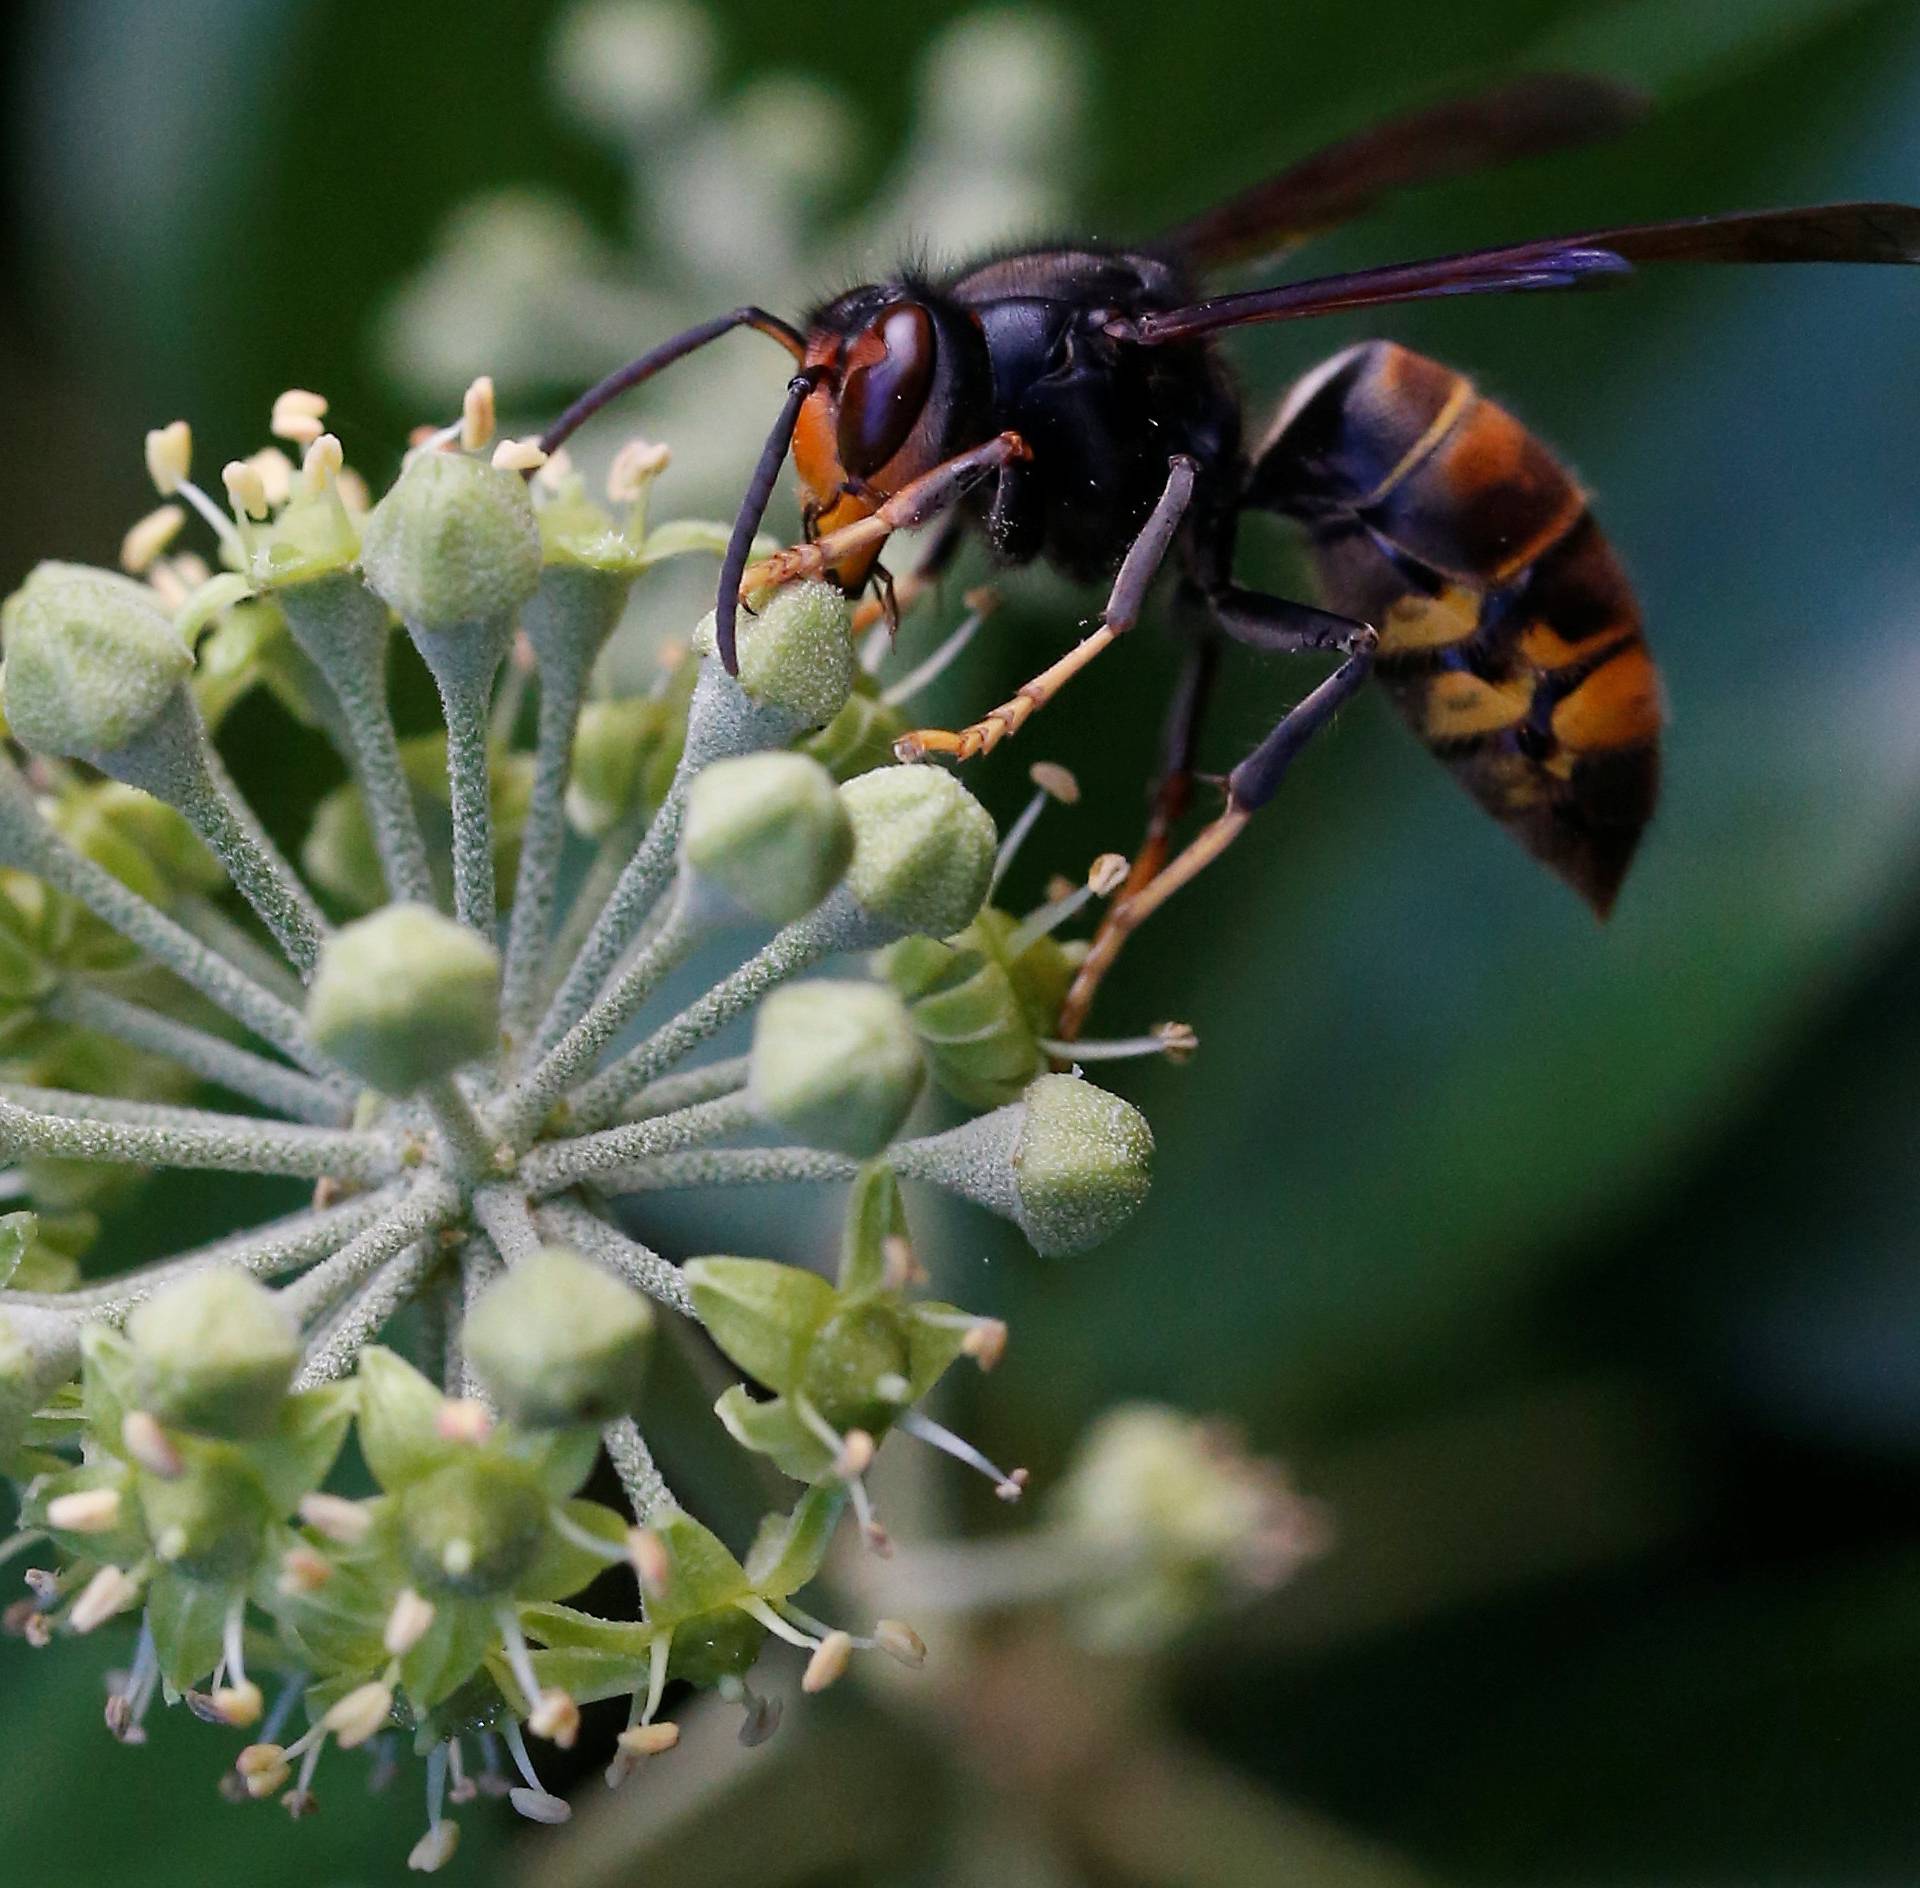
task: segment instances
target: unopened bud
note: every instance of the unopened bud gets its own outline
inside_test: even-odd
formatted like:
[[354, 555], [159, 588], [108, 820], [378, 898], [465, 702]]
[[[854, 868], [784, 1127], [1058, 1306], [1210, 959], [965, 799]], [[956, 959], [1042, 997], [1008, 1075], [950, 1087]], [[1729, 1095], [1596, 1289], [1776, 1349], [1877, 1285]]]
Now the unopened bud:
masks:
[[6, 651], [4, 678], [5, 709], [11, 733], [33, 752], [91, 760], [122, 748], [153, 726], [174, 700], [193, 670], [193, 657], [150, 588], [118, 574], [76, 565], [45, 562], [0, 606], [0, 636]]
[[886, 1147], [905, 1120], [923, 1085], [924, 1071], [918, 1040], [903, 1003], [892, 990], [878, 983], [818, 979], [787, 986], [766, 997], [757, 1010], [748, 1088], [760, 1115], [805, 1143], [865, 1158]]
[[843, 784], [838, 791], [854, 828], [855, 844], [845, 883], [858, 906], [896, 931], [944, 937], [965, 927], [979, 910], [990, 884], [998, 842], [993, 822], [979, 802], [946, 771], [926, 766], [878, 768]]
[[266, 1433], [277, 1416], [301, 1354], [296, 1322], [271, 1291], [238, 1270], [205, 1269], [161, 1290], [136, 1308], [125, 1327], [137, 1360], [144, 1407], [163, 1422], [217, 1436], [245, 1439]]
[[413, 630], [429, 633], [453, 631], [510, 618], [536, 589], [541, 570], [541, 538], [524, 480], [518, 475], [457, 454], [426, 452], [414, 457], [365, 523], [360, 557], [367, 582]]
[[491, 1052], [497, 1047], [499, 962], [495, 948], [476, 933], [422, 904], [395, 904], [339, 931], [324, 946], [307, 999], [307, 1020], [318, 1047], [362, 1079], [388, 1094], [407, 1094]]
[[[736, 620], [739, 686], [754, 704], [782, 710], [798, 728], [821, 728], [838, 714], [852, 690], [856, 665], [852, 643], [850, 606], [836, 585], [812, 582], [785, 586], [764, 601], [756, 617], [743, 604]], [[705, 656], [715, 651], [713, 618], [710, 614], [696, 630], [695, 647]]]
[[572, 1251], [552, 1246], [521, 1260], [483, 1292], [466, 1317], [462, 1340], [471, 1365], [506, 1415], [532, 1428], [604, 1423], [633, 1412], [641, 1396], [653, 1316], [641, 1294]]
[[771, 925], [784, 925], [810, 912], [841, 878], [853, 854], [853, 831], [830, 776], [818, 763], [793, 752], [768, 751], [715, 762], [697, 774], [688, 795], [681, 851], [699, 886], [715, 889], [728, 906], [746, 916]]
[[981, 1318], [970, 1327], [961, 1343], [961, 1353], [973, 1359], [983, 1373], [995, 1368], [1004, 1354], [1009, 1335], [1006, 1323], [999, 1319]]
[[289, 1548], [282, 1557], [276, 1585], [279, 1592], [290, 1598], [315, 1593], [325, 1586], [333, 1576], [333, 1565], [322, 1555], [310, 1547], [303, 1544]]

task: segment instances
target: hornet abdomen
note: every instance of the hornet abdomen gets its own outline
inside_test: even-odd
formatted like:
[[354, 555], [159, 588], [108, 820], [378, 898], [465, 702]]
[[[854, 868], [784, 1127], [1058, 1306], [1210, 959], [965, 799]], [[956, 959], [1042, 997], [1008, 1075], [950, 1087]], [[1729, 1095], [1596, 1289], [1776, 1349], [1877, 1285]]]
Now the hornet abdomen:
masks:
[[1606, 916], [1658, 796], [1661, 689], [1628, 580], [1574, 480], [1537, 439], [1461, 374], [1390, 342], [1368, 342], [1347, 350], [1301, 380], [1287, 400], [1252, 472], [1246, 502], [1298, 519], [1307, 529], [1328, 606], [1374, 623], [1380, 634], [1376, 673], [1416, 733], [1485, 809]]

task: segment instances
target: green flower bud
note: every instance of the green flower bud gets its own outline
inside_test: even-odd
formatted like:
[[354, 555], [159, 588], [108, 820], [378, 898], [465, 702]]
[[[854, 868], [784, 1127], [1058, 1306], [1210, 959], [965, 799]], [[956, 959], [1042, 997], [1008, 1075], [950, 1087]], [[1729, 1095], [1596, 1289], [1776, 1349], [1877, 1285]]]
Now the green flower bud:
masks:
[[307, 1020], [320, 1049], [383, 1093], [407, 1094], [495, 1050], [498, 1033], [498, 955], [493, 946], [470, 930], [426, 906], [400, 903], [340, 930], [323, 948], [307, 1000]]
[[521, 1261], [485, 1291], [467, 1315], [461, 1336], [468, 1359], [506, 1416], [527, 1426], [548, 1427], [605, 1422], [633, 1411], [640, 1399], [653, 1316], [640, 1294], [570, 1250], [549, 1247]]
[[299, 1336], [295, 1323], [273, 1293], [243, 1273], [211, 1268], [189, 1276], [136, 1307], [125, 1328], [136, 1360], [140, 1405], [167, 1423], [215, 1436], [242, 1438], [262, 1435], [272, 1426], [300, 1358]]
[[399, 1527], [409, 1571], [422, 1593], [491, 1598], [507, 1594], [538, 1557], [547, 1531], [549, 1502], [531, 1471], [497, 1455], [472, 1453], [407, 1484], [397, 1497]]
[[566, 803], [567, 816], [574, 828], [588, 838], [602, 838], [629, 814], [655, 807], [663, 797], [679, 757], [684, 720], [668, 701], [651, 697], [631, 697], [588, 703], [579, 717]]
[[844, 882], [860, 908], [901, 932], [945, 936], [966, 927], [980, 909], [990, 884], [998, 841], [993, 822], [979, 802], [948, 772], [925, 766], [879, 768], [846, 783], [838, 790], [855, 832], [854, 854]]
[[0, 633], [6, 652], [3, 683], [6, 715], [12, 734], [29, 749], [46, 754], [89, 759], [123, 748], [157, 723], [193, 671], [193, 657], [149, 588], [122, 576], [78, 565], [42, 562], [0, 609]]
[[1020, 1100], [941, 1135], [896, 1146], [888, 1157], [898, 1174], [944, 1185], [1014, 1220], [1042, 1256], [1069, 1256], [1101, 1244], [1132, 1216], [1149, 1192], [1153, 1138], [1145, 1119], [1130, 1104], [1078, 1076], [1048, 1074], [1031, 1082]]
[[901, 1127], [921, 1089], [924, 1073], [918, 1042], [904, 1005], [893, 992], [876, 983], [820, 980], [791, 985], [769, 994], [757, 1010], [748, 1088], [759, 1114], [805, 1143], [865, 1158], [881, 1150]]
[[193, 1580], [230, 1582], [244, 1576], [259, 1555], [266, 1527], [273, 1518], [264, 1485], [238, 1450], [222, 1445], [203, 1445], [191, 1453], [185, 1473], [169, 1478], [145, 1473], [136, 1478], [144, 1526], [159, 1558]]
[[540, 536], [526, 484], [519, 475], [460, 454], [428, 450], [417, 453], [365, 523], [360, 561], [368, 583], [411, 628], [431, 634], [510, 618], [532, 594], [539, 580], [542, 557]]
[[1143, 1203], [1149, 1191], [1153, 1137], [1145, 1118], [1125, 1100], [1079, 1077], [1048, 1074], [1031, 1083], [1020, 1105], [1025, 1115], [1013, 1154], [1018, 1202], [1017, 1219], [1037, 1250], [1046, 1255], [1066, 1255], [1093, 1248], [1117, 1231]]
[[[758, 613], [751, 616], [743, 605], [737, 620], [738, 685], [754, 704], [785, 711], [801, 729], [824, 727], [840, 712], [852, 691], [856, 667], [851, 634], [851, 605], [836, 586], [818, 581], [787, 585], [770, 595], [757, 598]], [[716, 649], [713, 615], [709, 614], [695, 630], [695, 647], [705, 657]]]
[[697, 775], [689, 789], [681, 853], [700, 887], [710, 887], [746, 916], [777, 926], [792, 922], [816, 907], [845, 872], [853, 850], [853, 831], [829, 774], [816, 762], [789, 752], [765, 752], [714, 762]]

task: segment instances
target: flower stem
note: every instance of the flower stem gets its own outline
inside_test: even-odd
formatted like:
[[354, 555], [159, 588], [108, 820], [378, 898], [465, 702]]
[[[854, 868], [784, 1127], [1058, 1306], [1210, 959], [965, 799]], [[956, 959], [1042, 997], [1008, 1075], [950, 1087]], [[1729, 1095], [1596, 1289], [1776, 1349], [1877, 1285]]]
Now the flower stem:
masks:
[[579, 1019], [507, 1098], [499, 1116], [499, 1132], [517, 1147], [540, 1123], [568, 1085], [584, 1072], [672, 969], [683, 961], [701, 934], [700, 927], [686, 917], [684, 905], [677, 902], [651, 938], [639, 949], [611, 988]]
[[605, 1446], [636, 1519], [645, 1522], [658, 1507], [672, 1504], [673, 1498], [635, 1422], [629, 1416], [609, 1425], [603, 1433]]
[[800, 1147], [701, 1150], [664, 1155], [596, 1176], [597, 1182], [611, 1192], [623, 1194], [737, 1186], [851, 1181], [859, 1174], [859, 1162], [824, 1150]]
[[293, 1382], [296, 1390], [310, 1389], [345, 1375], [354, 1367], [362, 1350], [405, 1303], [417, 1293], [439, 1256], [436, 1241], [421, 1239], [387, 1260], [353, 1296], [309, 1347]]
[[555, 1243], [570, 1245], [609, 1267], [648, 1296], [689, 1318], [696, 1318], [691, 1294], [678, 1268], [655, 1251], [610, 1226], [575, 1197], [562, 1197], [543, 1203], [536, 1211], [536, 1222], [544, 1235]]
[[386, 605], [350, 573], [341, 573], [284, 588], [277, 593], [294, 639], [319, 668], [340, 704], [346, 739], [389, 890], [395, 899], [433, 904], [434, 891], [427, 853], [388, 702], [385, 671], [390, 618]]
[[672, 1153], [740, 1132], [756, 1121], [751, 1105], [742, 1095], [728, 1095], [665, 1115], [535, 1147], [520, 1163], [520, 1177], [537, 1197], [656, 1156]]
[[43, 1156], [214, 1170], [368, 1182], [388, 1177], [395, 1162], [391, 1145], [377, 1135], [145, 1104], [7, 1084], [0, 1086], [0, 1149], [9, 1157]]
[[23, 779], [11, 763], [0, 759], [0, 859], [40, 878], [83, 903], [94, 915], [290, 1059], [318, 1075], [339, 1073], [312, 1045], [299, 1012], [106, 871], [59, 839], [41, 818]]
[[202, 1078], [286, 1116], [313, 1124], [338, 1125], [351, 1111], [353, 1096], [343, 1083], [331, 1087], [198, 1028], [84, 983], [70, 980], [55, 988], [43, 1005], [45, 1015], [113, 1036], [130, 1046], [165, 1056]]
[[89, 1286], [62, 1293], [0, 1292], [0, 1302], [71, 1312], [91, 1320], [116, 1324], [159, 1289], [204, 1269], [231, 1268], [264, 1280], [296, 1270], [341, 1249], [343, 1245], [400, 1203], [411, 1189], [411, 1181], [398, 1181], [330, 1207], [310, 1209]]
[[459, 1190], [437, 1177], [417, 1181], [393, 1207], [342, 1245], [332, 1255], [282, 1292], [282, 1301], [301, 1324], [308, 1323], [385, 1262], [452, 1221], [462, 1207]]
[[730, 1022], [752, 1008], [768, 991], [847, 946], [842, 907], [831, 903], [785, 929], [708, 992], [577, 1091], [572, 1100], [571, 1117], [588, 1128], [611, 1120], [628, 1099]]

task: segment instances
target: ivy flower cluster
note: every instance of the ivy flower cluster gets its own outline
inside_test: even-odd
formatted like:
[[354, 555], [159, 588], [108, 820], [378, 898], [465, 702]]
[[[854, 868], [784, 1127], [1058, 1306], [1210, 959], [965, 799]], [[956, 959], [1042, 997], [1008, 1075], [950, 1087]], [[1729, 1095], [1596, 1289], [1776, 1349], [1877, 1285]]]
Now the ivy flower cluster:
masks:
[[[575, 1743], [585, 1702], [627, 1699], [609, 1782], [673, 1748], [676, 1685], [735, 1700], [749, 1742], [773, 1729], [752, 1674], [763, 1652], [802, 1660], [806, 1691], [830, 1685], [860, 1653], [920, 1663], [925, 1647], [902, 1620], [833, 1627], [798, 1603], [842, 1525], [884, 1551], [866, 1471], [895, 1432], [972, 1463], [1010, 1500], [1022, 1487], [922, 1408], [955, 1363], [995, 1364], [1005, 1326], [925, 1296], [900, 1182], [941, 1186], [1014, 1220], [1038, 1254], [1073, 1255], [1106, 1239], [1145, 1197], [1152, 1137], [1134, 1108], [1055, 1062], [1046, 1027], [1075, 960], [1058, 929], [1117, 879], [1111, 859], [1022, 917], [990, 902], [1012, 847], [1071, 782], [1049, 769], [1008, 837], [948, 773], [886, 763], [905, 691], [944, 658], [884, 688], [836, 590], [808, 584], [754, 597], [736, 679], [710, 654], [710, 626], [645, 695], [594, 699], [594, 665], [643, 573], [668, 559], [720, 550], [723, 526], [648, 518], [666, 452], [636, 441], [616, 456], [604, 498], [528, 442], [496, 439], [490, 384], [479, 381], [455, 424], [422, 436], [377, 505], [347, 466], [319, 395], [290, 390], [273, 408], [274, 445], [223, 468], [221, 500], [196, 481], [184, 422], [147, 437], [160, 507], [127, 534], [119, 571], [43, 563], [0, 611], [7, 746], [0, 754], [0, 1140], [11, 1212], [0, 1219], [0, 1469], [19, 1489], [19, 1528], [0, 1550], [25, 1576], [4, 1623], [32, 1646], [118, 1627], [132, 1644], [105, 1706], [114, 1736], [142, 1741], [155, 1700], [180, 1701], [235, 1736], [227, 1792], [311, 1811], [321, 1764], [406, 1736], [425, 1761], [427, 1824], [410, 1861], [433, 1870], [455, 1851], [458, 1805], [492, 1782], [536, 1822], [568, 1814], [539, 1780], [534, 1748]], [[715, 1415], [792, 1492], [737, 1555], [667, 1485], [648, 1448], [646, 1357], [663, 1319], [696, 1325], [738, 1375]], [[844, 1188], [844, 1233], [835, 1277], [758, 1257], [667, 1257], [633, 1236], [620, 1205], [638, 1194], [784, 1183]], [[259, 685], [338, 747], [347, 782], [322, 802], [295, 868], [233, 782], [213, 738], [237, 699]], [[250, 1225], [258, 1185], [234, 1186], [234, 1227], [212, 1243], [103, 1276], [81, 1270], [101, 1217], [158, 1167], [310, 1184], [311, 1204]], [[406, 646], [437, 686], [444, 730], [403, 740], [388, 688]], [[669, 974], [731, 942], [730, 968], [681, 1008], [659, 1001]], [[634, 1602], [606, 1618], [567, 1603], [611, 1567], [631, 1575]], [[930, 1086], [960, 1123], [914, 1134], [909, 1118]], [[623, 1494], [619, 1507], [581, 1496], [604, 1450]], [[1177, 1029], [1110, 1048], [1178, 1053]], [[717, 1036], [750, 1025], [745, 1053], [717, 1054]]]

